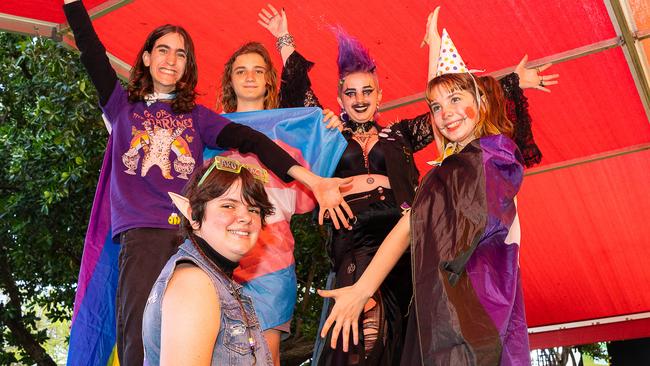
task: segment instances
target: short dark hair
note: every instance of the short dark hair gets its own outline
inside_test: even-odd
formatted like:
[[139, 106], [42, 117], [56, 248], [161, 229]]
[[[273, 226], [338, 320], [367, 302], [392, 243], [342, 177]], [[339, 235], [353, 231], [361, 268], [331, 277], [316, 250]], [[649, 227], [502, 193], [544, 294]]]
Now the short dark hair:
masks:
[[[246, 203], [259, 208], [260, 212], [262, 227], [265, 226], [267, 217], [273, 214], [274, 208], [269, 199], [265, 190], [262, 182], [254, 177], [246, 168], [242, 167], [240, 173], [235, 173], [217, 169], [213, 169], [199, 187], [198, 183], [209, 168], [214, 160], [210, 159], [204, 163], [202, 167], [196, 170], [183, 190], [183, 195], [189, 200], [191, 211], [192, 219], [201, 224], [204, 218], [206, 205], [210, 201], [223, 195], [237, 180], [241, 181], [242, 189], [242, 197]], [[188, 235], [193, 232], [192, 224], [184, 217], [182, 216], [180, 230], [183, 235]]]
[[186, 57], [185, 71], [180, 79], [176, 84], [175, 92], [176, 96], [172, 103], [172, 110], [176, 113], [190, 113], [195, 106], [196, 94], [195, 90], [198, 79], [198, 71], [195, 54], [194, 45], [189, 33], [182, 27], [178, 25], [166, 24], [155, 29], [149, 34], [142, 48], [138, 53], [129, 79], [128, 92], [128, 96], [129, 102], [134, 103], [142, 101], [147, 94], [153, 93], [153, 80], [149, 68], [145, 66], [142, 57], [145, 51], [151, 53], [156, 41], [160, 38], [171, 33], [177, 33], [183, 38], [184, 42]]

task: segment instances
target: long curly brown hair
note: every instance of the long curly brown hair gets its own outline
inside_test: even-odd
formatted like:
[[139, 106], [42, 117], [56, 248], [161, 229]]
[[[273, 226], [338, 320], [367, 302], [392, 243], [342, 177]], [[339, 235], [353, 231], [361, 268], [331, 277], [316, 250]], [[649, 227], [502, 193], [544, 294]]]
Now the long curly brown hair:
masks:
[[264, 110], [279, 108], [278, 76], [268, 51], [260, 42], [248, 42], [236, 50], [231, 56], [225, 64], [222, 76], [220, 106], [226, 113], [236, 112], [237, 108], [237, 97], [232, 82], [233, 65], [237, 57], [241, 55], [252, 53], [260, 55], [263, 59], [266, 65], [266, 71], [265, 75], [266, 85], [266, 91], [264, 101]]
[[141, 49], [138, 53], [131, 71], [128, 88], [128, 96], [129, 102], [134, 103], [142, 101], [147, 94], [153, 93], [153, 80], [149, 68], [144, 65], [143, 56], [145, 51], [151, 53], [156, 41], [160, 38], [170, 33], [176, 33], [183, 37], [186, 55], [186, 62], [184, 74], [176, 84], [175, 92], [176, 96], [172, 103], [172, 110], [176, 113], [190, 113], [195, 106], [196, 93], [195, 90], [198, 79], [198, 71], [195, 54], [194, 45], [189, 33], [182, 27], [177, 25], [166, 24], [155, 29], [150, 33]]
[[[475, 125], [474, 135], [478, 138], [490, 135], [503, 134], [511, 138], [513, 134], [513, 124], [507, 117], [505, 97], [502, 88], [497, 80], [489, 76], [475, 77], [467, 73], [459, 73], [455, 74], [443, 74], [429, 81], [426, 92], [426, 97], [427, 101], [433, 100], [432, 92], [436, 87], [440, 86], [450, 92], [460, 90], [469, 92], [473, 97], [475, 101], [477, 100], [475, 84], [477, 85], [481, 100], [479, 115], [479, 119]], [[449, 141], [443, 135], [442, 140], [442, 145], [443, 149]]]

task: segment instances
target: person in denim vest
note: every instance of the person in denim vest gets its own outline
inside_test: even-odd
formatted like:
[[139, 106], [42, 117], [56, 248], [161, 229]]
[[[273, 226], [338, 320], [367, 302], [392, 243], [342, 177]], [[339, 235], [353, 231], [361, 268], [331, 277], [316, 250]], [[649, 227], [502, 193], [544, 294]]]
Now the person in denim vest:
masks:
[[271, 355], [264, 338], [250, 298], [241, 293], [242, 286], [232, 280], [232, 274], [239, 261], [255, 244], [266, 219], [274, 211], [261, 182], [268, 179], [268, 173], [262, 168], [243, 164], [236, 160], [217, 156], [196, 172], [185, 189], [185, 197], [170, 192], [172, 199], [183, 215], [181, 230], [186, 237], [185, 241], [164, 267], [153, 287], [146, 304], [143, 320], [144, 365], [204, 365], [209, 362], [213, 365], [272, 365]]

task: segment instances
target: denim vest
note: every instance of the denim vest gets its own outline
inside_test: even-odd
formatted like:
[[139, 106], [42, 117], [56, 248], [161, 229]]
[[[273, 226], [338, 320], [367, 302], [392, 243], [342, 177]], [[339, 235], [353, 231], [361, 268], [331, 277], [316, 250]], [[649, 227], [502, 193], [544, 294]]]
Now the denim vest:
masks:
[[199, 253], [188, 239], [180, 247], [177, 253], [170, 258], [161, 272], [152, 289], [148, 298], [143, 317], [144, 366], [160, 365], [160, 358], [162, 297], [179, 261], [190, 261], [202, 269], [211, 279], [213, 284], [217, 291], [221, 307], [220, 327], [212, 355], [212, 365], [253, 365], [255, 358], [257, 365], [272, 365], [272, 358], [265, 340], [262, 334], [257, 317], [254, 312], [251, 299], [243, 294], [239, 295], [248, 317], [251, 328], [251, 334], [255, 340], [255, 355], [253, 356], [248, 340], [249, 333], [246, 329], [244, 317], [239, 303], [234, 296], [235, 291], [240, 292], [242, 286], [230, 280], [214, 270]]

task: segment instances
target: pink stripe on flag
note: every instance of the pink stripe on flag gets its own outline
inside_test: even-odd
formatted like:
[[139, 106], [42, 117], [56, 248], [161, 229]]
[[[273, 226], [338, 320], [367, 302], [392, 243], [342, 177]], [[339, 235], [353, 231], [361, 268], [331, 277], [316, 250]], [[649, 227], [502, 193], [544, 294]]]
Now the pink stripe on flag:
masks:
[[258, 241], [254, 247], [240, 262], [240, 266], [235, 269], [234, 276], [235, 280], [242, 282], [247, 282], [255, 278], [290, 267], [294, 262], [293, 254], [294, 246], [294, 241], [290, 231], [290, 227], [288, 221], [281, 221], [276, 223], [267, 225], [260, 234]]

